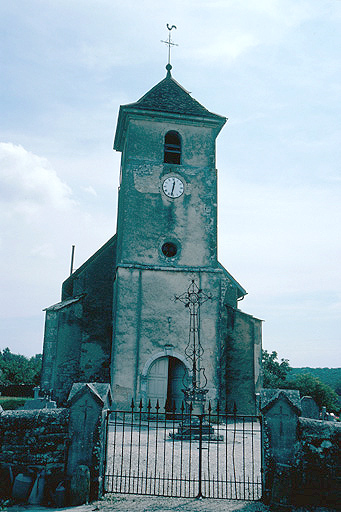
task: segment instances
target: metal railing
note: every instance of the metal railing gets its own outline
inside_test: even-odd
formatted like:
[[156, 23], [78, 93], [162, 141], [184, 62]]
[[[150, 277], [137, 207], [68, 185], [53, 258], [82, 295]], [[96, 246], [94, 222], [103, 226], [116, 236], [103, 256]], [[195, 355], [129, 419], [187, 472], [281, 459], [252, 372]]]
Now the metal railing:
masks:
[[241, 500], [257, 500], [261, 498], [262, 490], [261, 469], [261, 427], [260, 418], [256, 416], [242, 416], [221, 411], [218, 403], [214, 412], [209, 403], [208, 413], [196, 415], [182, 405], [180, 411], [166, 407], [161, 411], [158, 402], [153, 409], [149, 400], [148, 406], [144, 409], [141, 401], [137, 408], [132, 401], [131, 411], [112, 410], [108, 412], [106, 427], [107, 450], [104, 489], [106, 493], [124, 493], [181, 497], [205, 497]]

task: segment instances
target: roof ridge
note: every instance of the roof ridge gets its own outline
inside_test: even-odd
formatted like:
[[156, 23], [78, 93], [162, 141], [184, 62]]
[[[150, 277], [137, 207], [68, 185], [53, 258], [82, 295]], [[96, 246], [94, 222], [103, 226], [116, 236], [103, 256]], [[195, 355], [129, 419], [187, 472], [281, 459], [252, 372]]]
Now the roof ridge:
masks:
[[148, 91], [138, 100], [134, 103], [138, 103], [151, 93], [154, 90], [164, 82], [168, 81], [172, 81], [176, 85], [184, 92], [190, 96], [190, 92], [185, 89], [181, 84], [174, 79], [170, 73], [168, 75], [168, 72], [165, 78], [164, 78], [156, 84]]
[[162, 112], [177, 113], [197, 116], [220, 120], [225, 122], [225, 117], [219, 115], [211, 112], [197, 100], [191, 96], [190, 92], [185, 89], [181, 84], [174, 79], [170, 73], [167, 73], [166, 77], [155, 85], [140, 98], [135, 102], [123, 105], [123, 109], [135, 108], [133, 109], [152, 110]]

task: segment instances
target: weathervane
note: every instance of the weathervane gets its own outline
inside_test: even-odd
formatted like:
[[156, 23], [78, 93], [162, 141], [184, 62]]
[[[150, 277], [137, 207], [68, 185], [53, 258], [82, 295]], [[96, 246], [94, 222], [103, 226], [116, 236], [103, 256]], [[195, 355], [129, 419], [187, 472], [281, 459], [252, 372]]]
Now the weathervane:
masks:
[[179, 45], [171, 41], [171, 32], [173, 28], [176, 29], [178, 28], [174, 25], [170, 26], [167, 22], [167, 25], [166, 25], [169, 32], [168, 40], [167, 41], [161, 40], [161, 42], [165, 43], [168, 47], [168, 66], [171, 66], [171, 62], [170, 64], [171, 58], [171, 47], [173, 46], [177, 46]]

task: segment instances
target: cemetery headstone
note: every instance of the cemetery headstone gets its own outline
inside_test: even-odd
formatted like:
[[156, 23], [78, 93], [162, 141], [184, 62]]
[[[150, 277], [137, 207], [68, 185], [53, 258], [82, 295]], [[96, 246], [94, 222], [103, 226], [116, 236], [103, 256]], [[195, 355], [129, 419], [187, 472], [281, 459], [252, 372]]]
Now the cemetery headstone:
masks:
[[315, 419], [319, 419], [319, 409], [316, 403], [312, 397], [308, 396], [304, 396], [301, 400], [301, 406], [302, 412], [301, 416], [305, 418]]

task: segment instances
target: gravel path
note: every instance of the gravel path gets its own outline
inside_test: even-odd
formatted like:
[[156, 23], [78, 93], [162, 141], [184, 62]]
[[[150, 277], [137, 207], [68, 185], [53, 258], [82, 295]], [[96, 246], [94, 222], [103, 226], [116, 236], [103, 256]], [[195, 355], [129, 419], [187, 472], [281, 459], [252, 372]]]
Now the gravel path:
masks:
[[[238, 512], [270, 512], [271, 508], [259, 502], [250, 502], [227, 500], [206, 499], [200, 500], [188, 498], [151, 497], [132, 495], [113, 495], [102, 500], [90, 504], [76, 507], [62, 508], [57, 509], [35, 506], [16, 506], [7, 508], [7, 512]], [[292, 508], [289, 512], [336, 512], [336, 509], [329, 509], [321, 507], [312, 507], [310, 508]]]

